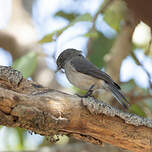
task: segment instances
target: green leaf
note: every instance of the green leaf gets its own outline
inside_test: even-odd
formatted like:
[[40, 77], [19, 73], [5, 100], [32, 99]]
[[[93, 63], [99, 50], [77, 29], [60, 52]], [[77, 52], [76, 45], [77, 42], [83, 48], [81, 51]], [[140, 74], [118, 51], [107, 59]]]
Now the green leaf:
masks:
[[40, 43], [47, 43], [53, 41], [55, 41], [57, 37], [61, 35], [70, 25], [68, 25], [64, 27], [51, 33], [44, 36], [39, 42]]
[[94, 31], [96, 32], [90, 32], [92, 31], [89, 32], [84, 34], [83, 36], [86, 37], [97, 38], [98, 36], [98, 32]]
[[91, 62], [94, 63], [97, 67], [101, 68], [104, 64], [104, 58], [105, 54], [107, 54], [110, 50], [112, 46], [114, 39], [109, 39], [105, 37], [102, 33], [98, 32], [98, 37], [94, 38], [91, 38], [90, 41], [90, 46], [89, 48], [90, 52], [88, 57]]
[[17, 146], [17, 149], [20, 150], [24, 150], [24, 141], [25, 133], [26, 131], [24, 129], [20, 128], [14, 128], [17, 132], [17, 137], [19, 142]]
[[91, 22], [92, 20], [92, 16], [88, 13], [86, 13], [84, 14], [77, 17], [75, 17], [77, 18], [72, 21], [72, 24], [76, 24], [75, 23], [84, 21], [85, 22], [86, 21]]
[[75, 89], [75, 92], [77, 92], [77, 94], [81, 95], [85, 95], [87, 91], [85, 90], [83, 90], [74, 86], [72, 87], [74, 91]]
[[[16, 150], [14, 151], [19, 151], [23, 150], [21, 151], [25, 150], [24, 147], [25, 149], [24, 144], [24, 136], [25, 130], [20, 128], [10, 128], [6, 127], [5, 130], [5, 137], [3, 138], [4, 142], [4, 143], [3, 147], [4, 145], [6, 149], [8, 151]], [[10, 143], [11, 141], [9, 139], [10, 135], [11, 136], [13, 135], [15, 137], [12, 143]]]
[[86, 13], [87, 14], [84, 14], [80, 16], [79, 16], [66, 26], [49, 34], [45, 35], [39, 42], [40, 43], [46, 43], [56, 40], [56, 38], [60, 36], [66, 29], [78, 22], [83, 21], [92, 21], [92, 18], [90, 14]]
[[38, 54], [34, 52], [31, 52], [27, 54], [20, 58], [15, 61], [14, 60], [13, 67], [14, 69], [18, 70], [22, 73], [25, 78], [27, 78], [31, 76], [35, 70], [37, 65], [37, 60]]
[[37, 43], [47, 43], [53, 41], [54, 41], [53, 37], [55, 33], [53, 32], [51, 33], [46, 35]]
[[143, 117], [146, 117], [146, 114], [145, 113], [140, 106], [136, 104], [132, 104], [130, 108], [129, 107], [129, 111]]
[[116, 1], [115, 1], [105, 10], [104, 15], [104, 19], [107, 23], [108, 24], [114, 29], [117, 31], [119, 31], [119, 27], [121, 22], [124, 17], [126, 10], [126, 9], [125, 5], [123, 1], [118, 0]]
[[68, 13], [61, 11], [60, 11], [56, 13], [55, 16], [59, 16], [64, 18], [70, 21], [74, 20], [78, 15], [79, 14], [72, 13]]

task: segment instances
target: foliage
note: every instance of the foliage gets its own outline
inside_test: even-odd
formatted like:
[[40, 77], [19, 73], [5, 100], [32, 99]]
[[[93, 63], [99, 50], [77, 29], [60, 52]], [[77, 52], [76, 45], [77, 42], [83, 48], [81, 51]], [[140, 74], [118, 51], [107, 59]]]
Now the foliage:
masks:
[[[56, 42], [58, 42], [58, 40], [64, 32], [70, 28], [70, 27], [74, 26], [78, 23], [89, 23], [92, 25], [88, 31], [81, 35], [77, 35], [88, 39], [88, 43], [86, 45], [89, 51], [88, 55], [88, 59], [98, 67], [103, 69], [105, 65], [104, 56], [110, 52], [112, 47], [113, 47], [114, 41], [122, 30], [122, 26], [125, 22], [126, 14], [127, 16], [127, 11], [126, 6], [122, 0], [112, 1], [106, 9], [102, 10], [105, 6], [108, 0], [104, 0], [104, 1], [94, 15], [91, 14], [91, 12], [83, 12], [74, 11], [68, 12], [61, 9], [54, 14], [54, 18], [62, 18], [69, 23], [65, 26], [45, 35], [39, 42], [41, 44]], [[130, 112], [136, 113], [136, 114], [144, 117], [148, 116], [144, 109], [146, 104], [150, 113], [152, 112], [152, 105], [151, 98], [139, 100], [138, 102], [130, 100], [133, 97], [137, 97], [141, 95], [147, 96], [152, 94], [149, 87], [146, 91], [141, 87], [140, 88], [132, 78], [129, 82], [121, 83], [121, 87], [124, 93], [129, 96], [131, 94], [132, 96], [127, 98], [131, 103]], [[18, 70], [23, 74], [25, 78], [30, 78], [35, 71], [37, 64], [38, 54], [35, 52], [30, 52], [13, 62], [13, 67]], [[20, 150], [25, 149], [25, 130], [16, 128], [12, 131], [14, 131], [17, 138], [19, 142], [15, 149]], [[107, 38], [102, 31], [105, 30], [99, 26], [103, 23], [97, 20], [99, 16], [102, 16], [104, 20], [108, 27], [116, 31], [115, 37]], [[147, 50], [145, 50], [145, 56], [148, 57], [152, 56], [150, 50], [147, 43]], [[140, 66], [142, 66], [135, 55], [131, 54], [133, 61]], [[50, 145], [46, 138], [39, 146]], [[83, 95], [85, 92], [74, 87], [73, 88], [75, 91]], [[134, 44], [132, 44], [133, 47], [131, 53], [138, 47]], [[8, 148], [8, 136], [6, 136], [5, 143]], [[8, 128], [7, 132], [11, 133], [12, 129]], [[66, 136], [63, 140], [67, 141]]]
[[[61, 10], [60, 10], [53, 16], [63, 18], [69, 22], [68, 25], [51, 33], [44, 36], [39, 42], [42, 43], [46, 43], [54, 41], [57, 41], [58, 39], [65, 30], [79, 22], [88, 22], [92, 23], [92, 27], [87, 32], [81, 36], [88, 38], [88, 42], [87, 46], [89, 51], [88, 56], [89, 60], [97, 66], [97, 67], [102, 68], [105, 66], [104, 56], [109, 53], [110, 50], [113, 46], [114, 41], [119, 34], [121, 30], [121, 28], [125, 21], [128, 11], [127, 13], [127, 8], [124, 2], [125, 1], [120, 0], [114, 1], [110, 1], [112, 2], [108, 4], [108, 0], [104, 0], [104, 1], [99, 7], [97, 10], [96, 14], [92, 17], [92, 15], [88, 13], [80, 14], [82, 13], [74, 12], [68, 12]], [[99, 15], [102, 15], [105, 22], [113, 29], [117, 32], [116, 36], [112, 38], [108, 38], [101, 32], [102, 30], [97, 29], [96, 24]], [[137, 96], [141, 94], [148, 95], [149, 93], [144, 91], [138, 87], [134, 80], [131, 80], [126, 83], [121, 84], [122, 90], [128, 94], [134, 90], [135, 90], [133, 95], [133, 96]], [[136, 113], [138, 115], [146, 117], [146, 113], [144, 112], [143, 107], [139, 104], [135, 102], [135, 103], [132, 104], [130, 108], [130, 112]], [[81, 94], [84, 94], [85, 92], [77, 88], [73, 87], [75, 91]], [[140, 66], [139, 60], [137, 63], [137, 57], [134, 55], [132, 56], [135, 62]], [[136, 50], [136, 45], [132, 43], [132, 50]], [[142, 99], [143, 100], [139, 102], [144, 102], [144, 104], [146, 104], [146, 100]], [[106, 8], [107, 3], [108, 5]]]
[[91, 45], [89, 49], [92, 50], [93, 50], [89, 55], [89, 57], [90, 61], [100, 68], [102, 68], [104, 65], [104, 57], [110, 50], [112, 46], [114, 39], [111, 38], [111, 39], [106, 38], [102, 33], [98, 32], [98, 37], [92, 38], [90, 44], [91, 42]]
[[67, 13], [62, 11], [58, 11], [54, 16], [58, 17], [62, 17], [62, 18], [66, 19], [71, 22], [72, 21], [78, 16], [79, 16], [79, 14], [73, 13]]
[[137, 104], [132, 104], [130, 108], [130, 112], [131, 112], [143, 117], [146, 117], [146, 115], [142, 108]]
[[42, 38], [39, 42], [42, 43], [50, 42], [54, 40], [56, 40], [56, 38], [60, 36], [65, 30], [71, 26], [72, 26], [78, 22], [91, 22], [92, 20], [92, 18], [90, 14], [89, 13], [85, 13], [87, 14], [84, 14], [80, 16], [77, 17], [71, 21], [68, 25], [64, 27], [49, 34], [48, 34]]
[[120, 25], [121, 22], [123, 21], [126, 14], [125, 15], [126, 11], [126, 8], [124, 4], [121, 0], [116, 0], [118, 1], [114, 1], [112, 4], [112, 5], [109, 6], [108, 9], [107, 8], [104, 14], [104, 19], [111, 27], [117, 31], [119, 31]]
[[31, 52], [23, 56], [15, 61], [14, 60], [13, 67], [14, 69], [18, 70], [22, 73], [25, 78], [27, 78], [31, 76], [35, 70], [36, 69], [37, 61], [38, 54], [35, 52]]

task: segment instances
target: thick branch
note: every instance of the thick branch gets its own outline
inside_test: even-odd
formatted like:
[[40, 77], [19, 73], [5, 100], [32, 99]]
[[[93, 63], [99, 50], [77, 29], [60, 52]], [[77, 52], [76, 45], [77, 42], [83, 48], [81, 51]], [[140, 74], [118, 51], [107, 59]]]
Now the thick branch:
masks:
[[91, 98], [87, 99], [82, 99], [74, 95], [67, 94], [57, 91], [42, 87], [42, 86], [32, 81], [28, 81], [21, 76], [20, 72], [14, 70], [9, 67], [0, 66], [0, 124], [11, 127], [21, 127], [35, 132], [42, 135], [49, 136], [61, 133], [73, 136], [77, 138], [82, 140], [87, 141], [94, 143], [102, 144], [102, 141], [131, 150], [137, 152], [145, 151], [148, 152], [152, 151], [152, 121], [148, 119], [139, 117], [133, 114], [126, 113], [121, 111], [101, 102], [100, 103]]
[[113, 79], [117, 82], [121, 81], [119, 80], [120, 70], [121, 64], [124, 58], [125, 58], [130, 54], [132, 46], [131, 40], [133, 32], [135, 28], [137, 23], [138, 23], [128, 11], [128, 14], [125, 19], [125, 23], [122, 28], [114, 43], [113, 47], [111, 48], [110, 53], [105, 56], [106, 68], [106, 72], [110, 75], [111, 75]]

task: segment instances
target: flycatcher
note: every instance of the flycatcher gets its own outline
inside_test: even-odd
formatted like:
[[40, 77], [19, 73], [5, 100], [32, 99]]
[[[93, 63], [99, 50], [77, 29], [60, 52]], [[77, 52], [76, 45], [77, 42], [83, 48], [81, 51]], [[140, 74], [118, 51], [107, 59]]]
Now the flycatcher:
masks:
[[83, 89], [81, 90], [86, 90], [88, 91], [85, 96], [85, 97], [90, 96], [94, 96], [98, 91], [98, 95], [101, 96], [102, 94], [102, 90], [104, 89], [105, 91], [112, 92], [112, 94], [120, 104], [121, 104], [126, 108], [130, 107], [128, 102], [121, 92], [120, 90], [121, 90], [120, 86], [114, 82], [110, 76], [96, 67], [95, 65], [90, 62], [81, 54], [82, 52], [78, 50], [70, 48], [63, 51], [58, 57], [56, 62], [58, 67], [57, 71], [61, 69], [64, 69], [67, 77], [70, 82], [71, 83], [78, 88]]

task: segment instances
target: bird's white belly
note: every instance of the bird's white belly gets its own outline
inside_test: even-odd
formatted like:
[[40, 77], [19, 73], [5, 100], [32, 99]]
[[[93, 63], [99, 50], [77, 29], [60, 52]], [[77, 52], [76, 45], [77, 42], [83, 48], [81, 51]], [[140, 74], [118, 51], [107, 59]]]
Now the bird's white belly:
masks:
[[79, 88], [84, 90], [88, 90], [92, 85], [94, 85], [96, 86], [92, 89], [96, 89], [95, 88], [97, 89], [97, 82], [98, 84], [99, 79], [91, 77], [91, 76], [78, 72], [69, 64], [66, 64], [65, 67], [65, 72], [67, 77], [70, 82], [71, 83], [75, 86]]

